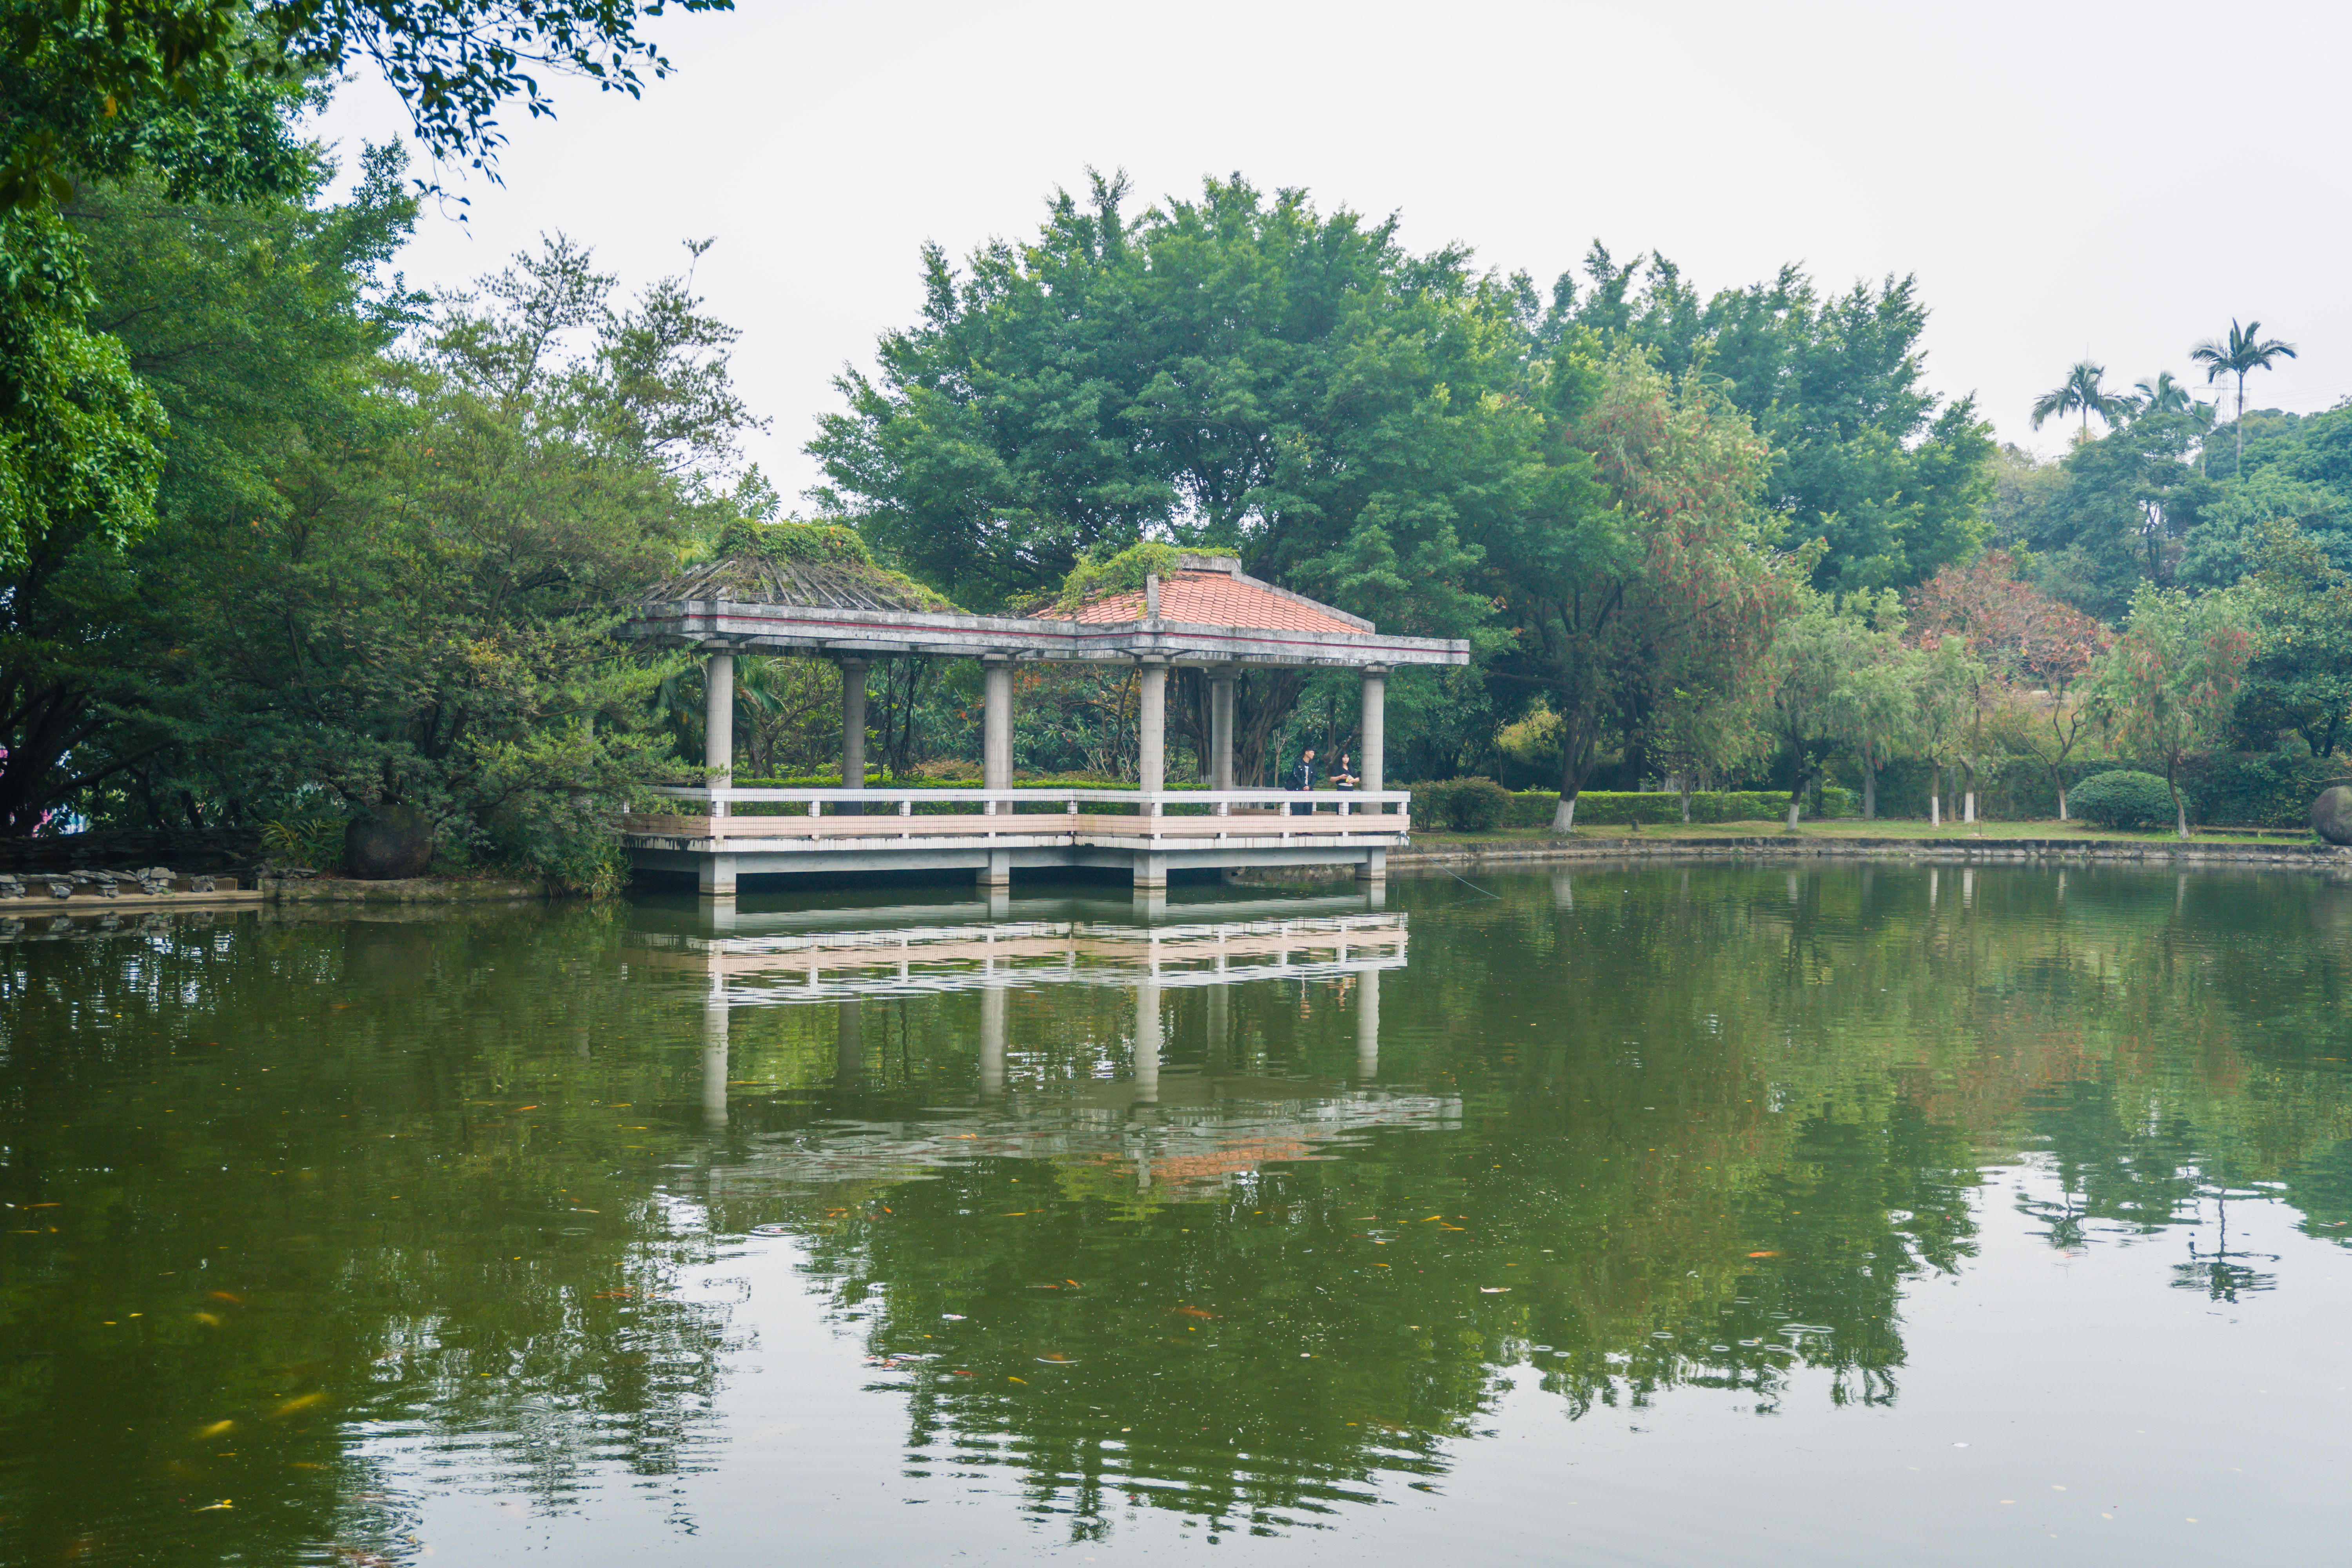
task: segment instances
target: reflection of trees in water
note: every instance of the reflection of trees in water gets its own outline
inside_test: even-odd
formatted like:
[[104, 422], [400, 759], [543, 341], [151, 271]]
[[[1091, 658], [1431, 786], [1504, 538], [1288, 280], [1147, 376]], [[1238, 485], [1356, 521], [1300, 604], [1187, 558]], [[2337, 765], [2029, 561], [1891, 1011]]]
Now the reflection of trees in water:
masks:
[[[1813, 877], [1579, 873], [1434, 912], [1415, 923], [1415, 984], [1389, 991], [1383, 1074], [1461, 1090], [1475, 1137], [1379, 1136], [1332, 1163], [1264, 1171], [1219, 1205], [1118, 1205], [1043, 1163], [977, 1165], [943, 1181], [889, 1187], [890, 1223], [845, 1222], [819, 1239], [815, 1270], [867, 1307], [875, 1355], [936, 1354], [900, 1371], [923, 1463], [992, 1461], [1023, 1468], [1034, 1506], [1072, 1512], [1083, 1535], [1120, 1492], [1258, 1528], [1353, 1496], [1383, 1471], [1442, 1469], [1445, 1436], [1471, 1430], [1509, 1365], [1528, 1359], [1571, 1413], [1639, 1405], [1671, 1386], [1708, 1386], [1775, 1409], [1802, 1366], [1825, 1370], [1835, 1402], [1889, 1402], [1905, 1356], [1895, 1310], [1906, 1278], [1958, 1268], [1973, 1246], [1968, 1203], [1979, 1155], [2021, 1138], [2053, 1151], [2067, 1196], [2047, 1215], [2062, 1243], [2092, 1216], [2165, 1226], [2196, 1197], [2223, 1117], [2263, 1170], [2304, 1161], [2342, 1125], [2340, 1083], [2292, 1047], [2265, 1067], [2242, 1033], [2284, 994], [2323, 1009], [2339, 982], [2341, 949], [2305, 941], [2329, 889], [2252, 899], [2238, 886], [2147, 889], [2100, 876], [1944, 872], [1832, 871]], [[1307, 1065], [1339, 1062], [1339, 1020], [1237, 994], [1244, 1022]], [[2198, 1258], [2204, 1288], [2258, 1284], [2225, 1249]], [[1051, 1175], [1077, 1204], [1041, 1215], [1034, 1184]], [[1392, 1231], [1372, 1274], [1362, 1215]], [[1070, 1080], [1087, 1068], [1045, 1052], [1031, 1068]], [[1184, 1304], [1220, 1313], [1211, 1323], [1168, 1317]], [[1251, 1324], [1204, 1354], [1200, 1334]], [[1463, 1229], [1419, 1230], [1435, 1212]]]
[[[1030, 1504], [1085, 1539], [1123, 1507], [1165, 1507], [1238, 1529], [1281, 1530], [1444, 1468], [1524, 1363], [1571, 1418], [1697, 1387], [1769, 1412], [1818, 1382], [1835, 1402], [1889, 1402], [1905, 1366], [1900, 1290], [1969, 1257], [1977, 1162], [2033, 1149], [2056, 1173], [2052, 1238], [2168, 1225], [2217, 1191], [2283, 1190], [2324, 1236], [2352, 1217], [2352, 1132], [2335, 1042], [2347, 932], [2339, 891], [2301, 882], [2143, 884], [2084, 874], [1916, 872], [1717, 868], [1528, 878], [1484, 900], [1412, 884], [1412, 972], [1383, 993], [1378, 1076], [1454, 1106], [1443, 1128], [1276, 1129], [1286, 1105], [1151, 1188], [1125, 1148], [875, 1170], [864, 1179], [761, 1184], [762, 1163], [845, 1140], [844, 1120], [936, 1128], [940, 1110], [983, 1097], [992, 1117], [1041, 1119], [1129, 1070], [1132, 994], [1091, 986], [732, 1009], [722, 1120], [709, 1113], [705, 994], [682, 977], [623, 977], [600, 916], [253, 924], [226, 942], [192, 924], [80, 946], [19, 944], [0, 974], [0, 1200], [67, 1203], [72, 1217], [0, 1257], [11, 1361], [0, 1360], [0, 1454], [16, 1478], [0, 1560], [46, 1560], [100, 1504], [128, 1519], [208, 1489], [239, 1502], [204, 1536], [270, 1561], [362, 1479], [340, 1423], [373, 1420], [420, 1447], [487, 1432], [506, 1481], [560, 1509], [595, 1468], [660, 1476], [692, 1468], [731, 1331], [720, 1310], [667, 1299], [717, 1234], [784, 1218], [908, 1408], [914, 1469], [1016, 1469]], [[1336, 984], [1169, 992], [1159, 1089], [1241, 1099], [1356, 1079], [1355, 997]], [[2239, 1292], [2262, 1283], [2259, 1264], [2201, 1233], [2183, 1285]], [[974, 1046], [989, 1005], [1005, 1017], [1003, 1076], [983, 1076]], [[709, 1219], [659, 1194], [700, 1181]], [[712, 1161], [708, 1174], [656, 1173], [686, 1155]], [[228, 1418], [236, 1449], [191, 1436]]]
[[[671, 1024], [659, 1002], [626, 988], [609, 959], [610, 922], [588, 910], [543, 919], [497, 915], [425, 922], [202, 919], [0, 947], [0, 1199], [57, 1217], [58, 1230], [0, 1249], [0, 1472], [9, 1477], [0, 1562], [140, 1550], [169, 1561], [289, 1561], [331, 1517], [358, 1532], [403, 1529], [408, 1507], [347, 1444], [363, 1424], [380, 1424], [383, 1441], [442, 1446], [459, 1434], [499, 1434], [465, 1458], [544, 1507], [561, 1507], [595, 1465], [654, 1476], [690, 1466], [729, 1333], [720, 1311], [668, 1299], [681, 1272], [709, 1255], [698, 1218], [664, 1210], [642, 1179], [648, 1110], [689, 1093], [692, 1056], [646, 1050]], [[186, 1500], [201, 1493], [236, 1507], [197, 1517]]]

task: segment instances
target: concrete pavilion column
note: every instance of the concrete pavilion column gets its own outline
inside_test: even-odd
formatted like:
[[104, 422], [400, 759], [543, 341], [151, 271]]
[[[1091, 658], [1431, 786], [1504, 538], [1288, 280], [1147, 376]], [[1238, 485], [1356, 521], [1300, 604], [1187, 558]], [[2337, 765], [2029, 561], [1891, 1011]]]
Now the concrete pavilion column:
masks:
[[1213, 668], [1210, 672], [1210, 756], [1208, 769], [1210, 789], [1228, 792], [1234, 788], [1234, 749], [1235, 709], [1235, 669], [1230, 666]]
[[1361, 700], [1358, 774], [1360, 792], [1376, 792], [1384, 788], [1384, 705], [1386, 668], [1368, 667], [1361, 671]]
[[[984, 690], [983, 741], [983, 787], [991, 791], [1010, 789], [1013, 769], [1012, 664], [1004, 655], [983, 657]], [[998, 806], [992, 803], [986, 808], [990, 815], [997, 814]]]
[[[869, 659], [845, 658], [840, 660], [843, 715], [842, 787], [852, 790], [864, 788], [866, 758], [865, 752]], [[863, 807], [856, 804], [845, 804], [840, 808], [843, 815], [857, 815]]]
[[[734, 658], [730, 651], [709, 650], [706, 660], [705, 764], [719, 771], [709, 780], [709, 788], [719, 789], [730, 787], [733, 750]], [[713, 801], [709, 815], [715, 817], [727, 815], [724, 805]]]
[[1168, 669], [1164, 663], [1144, 662], [1139, 668], [1139, 789], [1145, 795], [1156, 795], [1165, 789], [1165, 720]]
[[1379, 1060], [1380, 998], [1381, 970], [1369, 967], [1359, 973], [1356, 989], [1356, 1036], [1357, 1056], [1356, 1075], [1359, 1079], [1368, 1081], [1377, 1078]]

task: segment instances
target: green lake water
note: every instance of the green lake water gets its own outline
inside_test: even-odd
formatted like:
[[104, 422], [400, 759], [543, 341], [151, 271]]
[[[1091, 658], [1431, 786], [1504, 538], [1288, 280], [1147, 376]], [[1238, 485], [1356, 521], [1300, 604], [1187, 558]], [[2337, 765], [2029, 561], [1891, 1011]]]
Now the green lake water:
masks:
[[2352, 1533], [2352, 887], [2294, 876], [1706, 865], [1396, 880], [1377, 902], [1344, 885], [1180, 890], [1160, 910], [1098, 888], [1029, 889], [994, 909], [957, 889], [747, 897], [726, 922], [689, 900], [376, 918], [320, 910], [10, 922], [0, 943], [0, 1564], [1117, 1563], [1190, 1551], [1271, 1562], [1696, 1564], [2305, 1563], [2339, 1560]]

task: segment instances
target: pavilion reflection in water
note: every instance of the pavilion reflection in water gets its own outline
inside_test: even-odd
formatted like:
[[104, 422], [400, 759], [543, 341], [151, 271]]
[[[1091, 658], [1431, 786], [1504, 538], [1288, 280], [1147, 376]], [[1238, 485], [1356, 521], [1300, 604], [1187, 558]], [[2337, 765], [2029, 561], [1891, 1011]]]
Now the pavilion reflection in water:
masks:
[[[1206, 904], [1167, 920], [1158, 900], [1127, 919], [1015, 919], [1003, 900], [961, 906], [737, 916], [732, 910], [697, 931], [635, 931], [622, 953], [629, 968], [705, 979], [701, 1114], [711, 1130], [727, 1126], [731, 1024], [737, 1008], [832, 1006], [845, 1079], [863, 1055], [863, 1006], [872, 1000], [968, 992], [978, 994], [978, 1097], [970, 1107], [930, 1108], [919, 1118], [869, 1120], [845, 1115], [761, 1145], [751, 1164], [731, 1171], [729, 1183], [896, 1181], [996, 1157], [1093, 1164], [1130, 1181], [1139, 1194], [1183, 1195], [1216, 1191], [1266, 1163], [1317, 1159], [1378, 1129], [1458, 1129], [1459, 1098], [1383, 1089], [1379, 1083], [1381, 976], [1407, 963], [1407, 918], [1360, 894], [1336, 898]], [[1234, 988], [1258, 982], [1291, 982], [1349, 1016], [1356, 1052], [1349, 1079], [1229, 1069]], [[1130, 992], [1124, 1052], [1111, 1052], [1112, 1071], [1073, 1079], [1027, 1081], [1008, 1050], [1013, 993], [1048, 986], [1087, 986]], [[1163, 1069], [1168, 993], [1202, 992], [1209, 1064]]]

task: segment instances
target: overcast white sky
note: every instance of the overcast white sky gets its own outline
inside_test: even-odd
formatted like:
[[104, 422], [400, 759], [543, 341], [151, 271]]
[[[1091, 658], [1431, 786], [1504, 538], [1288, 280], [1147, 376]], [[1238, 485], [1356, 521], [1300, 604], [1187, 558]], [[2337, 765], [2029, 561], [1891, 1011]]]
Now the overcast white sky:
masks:
[[[2029, 404], [2086, 354], [2120, 387], [2165, 368], [2189, 378], [2189, 345], [2252, 318], [2302, 354], [2249, 384], [2250, 405], [2314, 412], [2352, 395], [2346, 70], [2352, 12], [2334, 4], [1852, 3], [1832, 0], [1663, 5], [1122, 4], [819, 4], [741, 0], [735, 15], [664, 17], [653, 31], [678, 68], [637, 101], [556, 80], [557, 120], [509, 119], [503, 187], [443, 174], [471, 203], [469, 222], [428, 214], [403, 264], [413, 284], [458, 285], [556, 228], [587, 243], [628, 286], [682, 266], [682, 238], [717, 237], [696, 276], [713, 312], [742, 329], [735, 374], [773, 427], [750, 451], [791, 498], [818, 477], [802, 451], [844, 361], [867, 362], [877, 335], [917, 315], [919, 246], [933, 239], [959, 256], [992, 236], [1031, 233], [1056, 185], [1082, 188], [1086, 166], [1128, 170], [1139, 198], [1194, 190], [1207, 173], [1309, 188], [1320, 206], [1401, 214], [1407, 245], [1470, 244], [1484, 265], [1551, 279], [1600, 238], [1621, 257], [1662, 250], [1703, 290], [1748, 282], [1797, 259], [1826, 288], [1915, 272], [1929, 306], [1928, 382], [1948, 396], [1974, 392], [2002, 437], [2056, 453], [2062, 428], [2029, 429]], [[346, 88], [321, 129], [349, 147], [405, 129], [397, 100], [366, 79]]]

